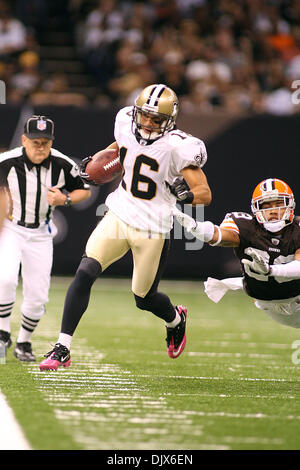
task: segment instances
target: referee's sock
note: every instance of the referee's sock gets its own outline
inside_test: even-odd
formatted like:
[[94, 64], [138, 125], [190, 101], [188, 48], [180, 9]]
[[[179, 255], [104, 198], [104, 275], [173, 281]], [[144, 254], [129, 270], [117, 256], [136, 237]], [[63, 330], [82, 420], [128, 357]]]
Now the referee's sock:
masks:
[[30, 342], [31, 337], [39, 321], [39, 319], [33, 319], [29, 317], [22, 314], [22, 322], [21, 326], [17, 340], [17, 343]]
[[14, 303], [15, 302], [9, 302], [11, 303], [0, 304], [0, 330], [6, 331], [6, 332], [10, 333], [10, 323], [11, 315]]

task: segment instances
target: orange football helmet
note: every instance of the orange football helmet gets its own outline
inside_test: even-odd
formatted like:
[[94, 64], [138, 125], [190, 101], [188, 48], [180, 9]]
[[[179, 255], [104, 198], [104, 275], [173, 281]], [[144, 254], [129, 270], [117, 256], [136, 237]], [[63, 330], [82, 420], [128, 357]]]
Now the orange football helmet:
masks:
[[[290, 187], [282, 180], [275, 178], [271, 178], [264, 180], [256, 186], [253, 193], [251, 203], [251, 209], [258, 222], [263, 225], [265, 229], [271, 232], [276, 232], [293, 222], [294, 218], [295, 201], [293, 193]], [[273, 201], [280, 202], [280, 206], [276, 205], [276, 209], [278, 209], [278, 216], [277, 220], [268, 220], [267, 211], [270, 211], [270, 207], [266, 208], [261, 207], [264, 203]]]

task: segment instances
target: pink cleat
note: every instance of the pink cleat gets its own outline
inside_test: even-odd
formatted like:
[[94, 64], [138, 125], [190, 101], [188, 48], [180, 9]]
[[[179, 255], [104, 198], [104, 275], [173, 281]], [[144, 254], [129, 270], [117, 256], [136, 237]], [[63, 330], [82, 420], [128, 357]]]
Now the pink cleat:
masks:
[[57, 370], [61, 366], [65, 367], [69, 367], [71, 363], [70, 351], [66, 347], [59, 343], [56, 343], [53, 349], [45, 355], [46, 359], [43, 360], [39, 365], [40, 371], [49, 370]]
[[167, 342], [168, 354], [170, 358], [176, 358], [180, 356], [184, 349], [186, 344], [186, 323], [187, 311], [186, 307], [180, 305], [175, 307], [178, 313], [181, 317], [181, 321], [176, 327], [172, 328], [167, 328], [167, 336], [166, 340]]

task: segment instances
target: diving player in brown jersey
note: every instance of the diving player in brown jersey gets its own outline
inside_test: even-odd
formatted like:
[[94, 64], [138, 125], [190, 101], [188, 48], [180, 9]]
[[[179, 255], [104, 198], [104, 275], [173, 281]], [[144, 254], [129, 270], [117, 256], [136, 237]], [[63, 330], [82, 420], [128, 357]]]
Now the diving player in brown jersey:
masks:
[[186, 214], [176, 210], [174, 214], [179, 222], [191, 233], [197, 238], [213, 246], [232, 247], [241, 264], [243, 277], [220, 280], [209, 278], [205, 283], [205, 292], [213, 301], [218, 302], [228, 289], [243, 288], [247, 295], [255, 299], [255, 306], [263, 310], [276, 321], [295, 328], [300, 328], [300, 226], [294, 215], [295, 201], [291, 188], [284, 181], [274, 178], [269, 178], [258, 184], [253, 193], [251, 204], [252, 215], [244, 212], [234, 212], [227, 214], [219, 227], [210, 222], [197, 222]]

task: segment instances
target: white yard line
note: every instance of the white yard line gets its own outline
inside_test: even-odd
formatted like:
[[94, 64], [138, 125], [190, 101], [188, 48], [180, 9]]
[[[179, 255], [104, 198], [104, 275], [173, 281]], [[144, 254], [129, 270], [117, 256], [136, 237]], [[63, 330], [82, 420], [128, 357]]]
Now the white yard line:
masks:
[[[206, 380], [217, 380], [221, 381], [224, 380], [228, 380], [228, 377], [212, 376], [192, 376], [172, 375], [160, 375], [157, 377], [166, 379], [173, 378], [179, 379]], [[279, 378], [267, 378], [245, 377], [234, 377], [234, 380], [241, 381], [255, 381], [276, 382], [288, 382], [288, 380]], [[153, 376], [149, 374], [140, 374], [139, 377], [151, 378]], [[295, 382], [299, 382], [299, 380], [294, 380]]]
[[31, 450], [31, 449], [19, 425], [16, 420], [12, 410], [9, 406], [4, 395], [0, 392], [0, 450]]
[[[29, 370], [37, 384], [38, 388], [43, 394], [46, 401], [53, 407], [56, 417], [66, 425], [75, 441], [85, 450], [91, 450], [108, 448], [127, 449], [135, 443], [136, 448], [147, 449], [162, 445], [166, 448], [178, 449], [182, 447], [181, 436], [177, 436], [174, 430], [180, 427], [182, 435], [187, 436], [191, 433], [202, 437], [202, 426], [198, 423], [193, 423], [193, 417], [188, 416], [183, 412], [176, 412], [163, 396], [156, 399], [149, 396], [139, 386], [131, 372], [123, 369], [117, 365], [102, 362], [103, 356], [85, 346], [84, 341], [79, 341], [77, 348], [78, 355], [76, 363], [76, 368], [47, 373], [38, 371], [36, 366], [29, 364]], [[126, 437], [116, 443], [116, 436], [109, 434], [103, 443], [103, 427], [112, 425], [116, 428], [125, 422], [129, 422], [129, 426]], [[228, 450], [230, 446], [208, 444], [209, 448]], [[199, 444], [200, 448], [208, 448], [205, 444]], [[170, 422], [174, 428], [170, 433]], [[70, 391], [66, 392], [66, 386]]]

